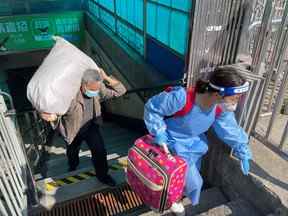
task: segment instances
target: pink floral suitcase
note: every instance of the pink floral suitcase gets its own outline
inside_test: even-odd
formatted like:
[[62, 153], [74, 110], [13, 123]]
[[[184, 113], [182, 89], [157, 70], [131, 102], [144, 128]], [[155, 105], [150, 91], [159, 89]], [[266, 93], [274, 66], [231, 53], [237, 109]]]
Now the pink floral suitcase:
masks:
[[179, 201], [182, 198], [183, 190], [185, 183], [185, 177], [187, 165], [184, 160], [179, 157], [175, 156], [173, 160], [168, 158], [166, 154], [157, 146], [151, 143], [153, 139], [149, 134], [136, 140], [135, 145], [129, 150], [128, 157], [127, 180], [132, 189], [138, 194], [145, 204], [154, 210], [161, 212], [171, 207], [172, 203]]

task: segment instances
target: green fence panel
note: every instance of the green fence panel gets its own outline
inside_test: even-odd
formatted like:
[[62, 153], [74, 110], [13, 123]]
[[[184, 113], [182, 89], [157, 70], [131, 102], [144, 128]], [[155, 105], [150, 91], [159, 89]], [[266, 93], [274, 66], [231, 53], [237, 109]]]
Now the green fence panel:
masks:
[[192, 2], [191, 0], [172, 0], [172, 4], [171, 7], [181, 10], [188, 12], [189, 12], [191, 8]]
[[117, 0], [116, 3], [116, 9], [117, 15], [127, 21], [131, 24], [140, 29], [143, 30], [143, 9], [144, 5], [143, 4], [143, 0]]
[[189, 9], [190, 11], [192, 1], [190, 0], [148, 0], [148, 1], [156, 3], [162, 5], [167, 6], [171, 8], [173, 8], [184, 11], [189, 12]]
[[98, 3], [102, 6], [109, 10], [109, 11], [114, 12], [114, 0], [98, 0]]
[[117, 30], [118, 30], [117, 34], [128, 44], [138, 52], [142, 55], [143, 55], [144, 45], [143, 35], [141, 35], [126, 25], [122, 22], [121, 21], [117, 21]]
[[[189, 19], [189, 12], [191, 8], [191, 0], [147, 0], [146, 19], [146, 30], [147, 34], [160, 42], [164, 45], [174, 50], [181, 55], [185, 54], [188, 39]], [[144, 19], [144, 0], [116, 0], [114, 5], [112, 0], [98, 0], [98, 4], [110, 11], [110, 13], [98, 7], [95, 0], [88, 0], [88, 9], [90, 13], [107, 26], [114, 31], [116, 31], [116, 24], [118, 29], [117, 34], [128, 44], [136, 49], [139, 53], [143, 53], [143, 47], [139, 48], [143, 43], [134, 41], [135, 37], [139, 41], [143, 41], [143, 37], [144, 31], [143, 27]], [[127, 25], [123, 20], [125, 20], [133, 26], [137, 28], [140, 32], [136, 33], [131, 26]], [[114, 7], [116, 7], [116, 14], [114, 14]], [[131, 34], [135, 36], [127, 36]]]
[[115, 31], [115, 17], [109, 13], [104, 10], [100, 8], [99, 9], [99, 19], [107, 26], [112, 30]]
[[156, 38], [161, 42], [167, 45], [169, 45], [169, 41], [170, 29], [169, 30], [170, 24], [170, 16], [171, 10], [161, 6], [158, 6], [157, 16], [156, 17], [157, 21], [156, 30]]
[[88, 2], [88, 9], [91, 14], [98, 18], [100, 17], [99, 12], [99, 7], [94, 1], [90, 1], [90, 0]]
[[188, 34], [189, 20], [188, 16], [182, 13], [177, 11], [173, 11], [171, 15], [170, 32], [170, 41], [169, 46], [173, 49], [182, 54], [184, 54], [186, 47], [186, 46], [188, 39]]
[[163, 4], [169, 2], [162, 1], [157, 3], [162, 3], [162, 5], [151, 2], [148, 2], [147, 7], [147, 33], [154, 38], [164, 44], [183, 55], [185, 53], [188, 35], [189, 19], [189, 14], [169, 7], [163, 6]]
[[156, 16], [157, 6], [154, 4], [148, 3], [147, 6], [147, 33], [153, 37], [156, 38], [156, 20], [157, 22]]

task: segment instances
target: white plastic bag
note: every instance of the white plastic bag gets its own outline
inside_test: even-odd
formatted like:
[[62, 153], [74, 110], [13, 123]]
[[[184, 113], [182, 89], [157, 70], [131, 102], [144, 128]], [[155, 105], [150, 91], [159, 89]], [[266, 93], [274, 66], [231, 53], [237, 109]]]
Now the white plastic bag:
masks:
[[99, 70], [97, 64], [89, 57], [77, 48], [62, 38], [60, 37], [54, 37], [56, 43], [47, 56], [30, 81], [27, 88], [27, 96], [29, 100], [36, 109], [41, 112], [54, 113], [60, 115], [65, 114], [69, 108], [72, 100], [77, 94], [80, 89], [83, 73], [88, 69], [92, 69]]

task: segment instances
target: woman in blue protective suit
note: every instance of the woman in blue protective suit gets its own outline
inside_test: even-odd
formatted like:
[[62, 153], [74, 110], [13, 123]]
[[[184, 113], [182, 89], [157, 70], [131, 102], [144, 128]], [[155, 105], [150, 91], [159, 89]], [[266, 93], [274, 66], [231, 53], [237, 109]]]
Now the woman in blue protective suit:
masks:
[[[248, 137], [244, 130], [237, 124], [234, 114], [238, 101], [243, 93], [249, 90], [249, 84], [239, 73], [235, 68], [228, 66], [222, 66], [216, 68], [210, 75], [209, 81], [205, 81], [199, 80], [196, 85], [193, 106], [189, 112], [183, 116], [172, 116], [179, 111], [185, 106], [188, 95], [184, 87], [175, 87], [169, 92], [165, 91], [153, 97], [145, 104], [144, 119], [147, 129], [155, 138], [155, 143], [159, 144], [168, 153], [171, 151], [184, 159], [188, 163], [188, 168], [186, 176], [185, 195], [190, 198], [193, 205], [197, 205], [199, 201], [203, 180], [199, 172], [202, 158], [208, 150], [207, 140], [204, 133], [211, 127], [212, 127], [220, 139], [232, 148], [234, 153], [241, 161], [241, 167], [244, 174], [247, 175], [249, 171], [249, 161], [252, 157], [250, 149], [248, 145]], [[185, 215], [184, 208], [181, 203], [174, 203], [170, 209], [177, 215]], [[220, 106], [221, 111], [220, 115], [215, 115]]]

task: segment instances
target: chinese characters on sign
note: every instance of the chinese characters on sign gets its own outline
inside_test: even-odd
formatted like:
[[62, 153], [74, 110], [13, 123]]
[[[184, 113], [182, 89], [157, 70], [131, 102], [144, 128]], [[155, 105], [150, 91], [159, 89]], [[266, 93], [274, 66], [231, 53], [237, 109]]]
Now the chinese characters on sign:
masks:
[[84, 34], [83, 13], [81, 12], [65, 12], [63, 13], [58, 13], [38, 15], [24, 16], [14, 16], [0, 17], [0, 52], [7, 51], [11, 51], [39, 49], [49, 48], [53, 45], [52, 36], [54, 35], [58, 35], [63, 37], [75, 44], [76, 46], [80, 46], [83, 41]]

